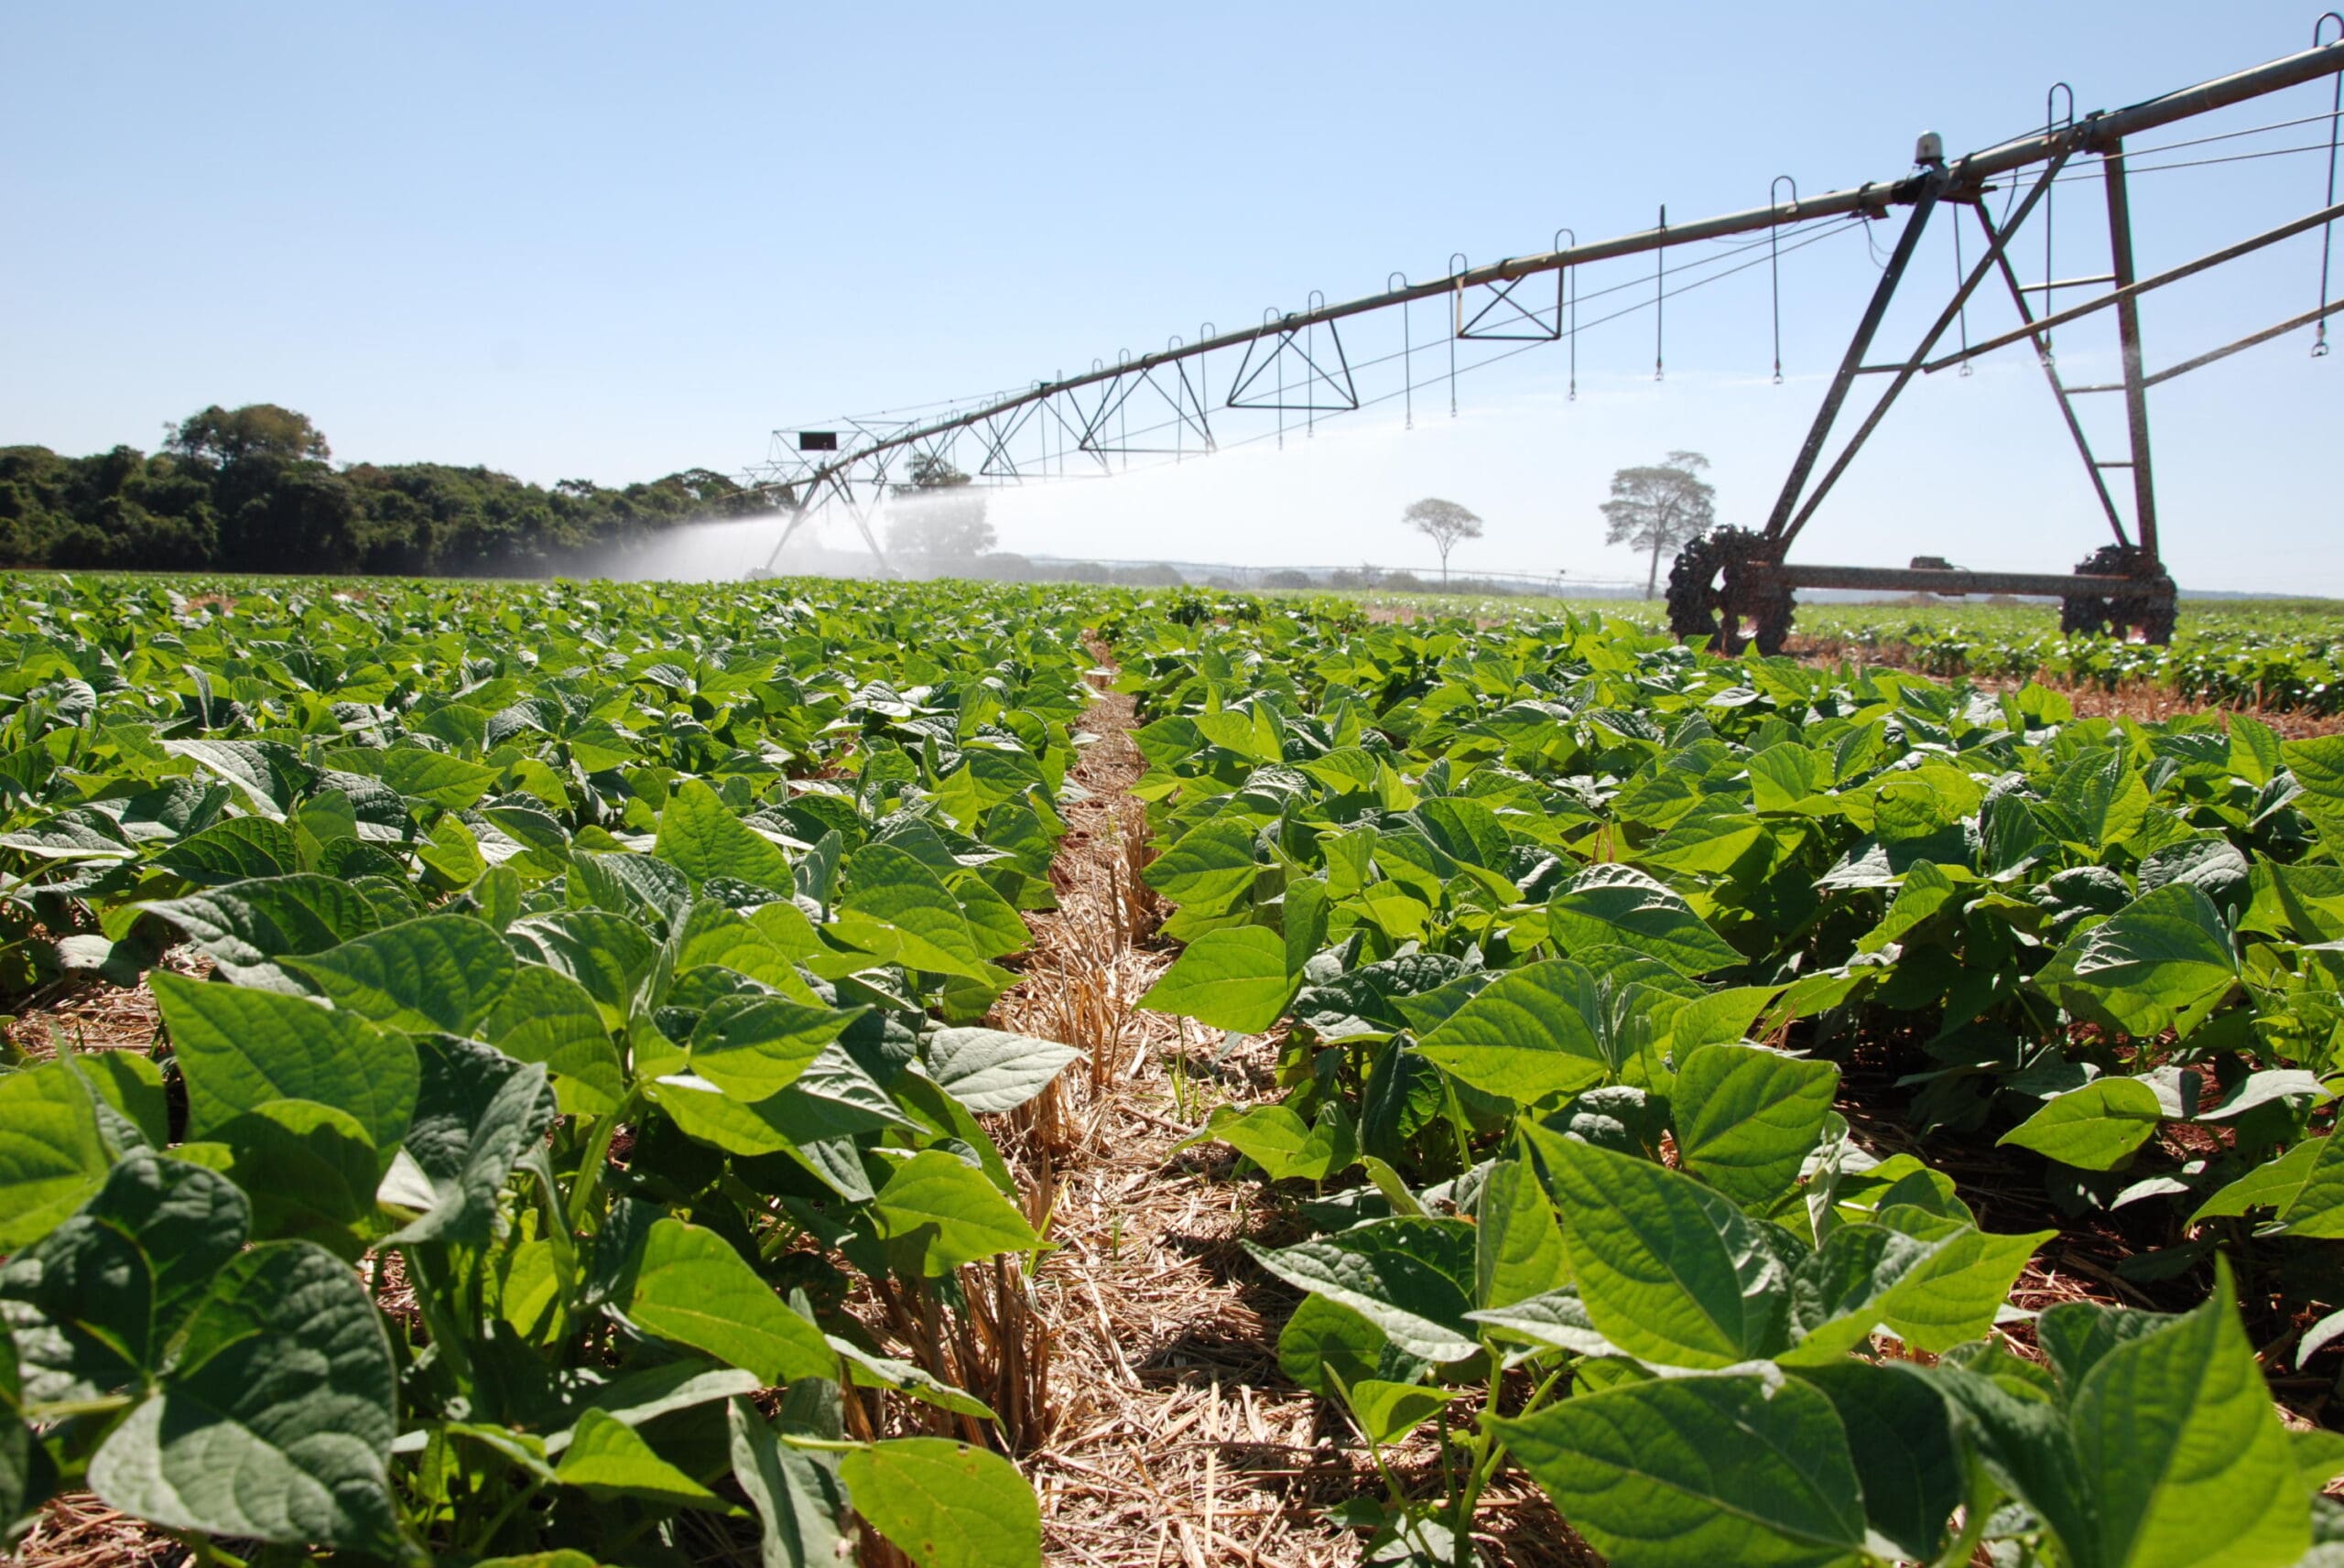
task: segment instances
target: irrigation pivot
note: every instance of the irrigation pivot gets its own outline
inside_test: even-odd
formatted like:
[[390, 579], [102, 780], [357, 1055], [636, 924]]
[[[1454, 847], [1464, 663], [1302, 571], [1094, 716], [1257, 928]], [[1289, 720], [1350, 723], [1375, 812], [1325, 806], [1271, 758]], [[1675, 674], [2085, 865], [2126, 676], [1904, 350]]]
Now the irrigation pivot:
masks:
[[[1439, 302], [1452, 412], [1460, 344], [1508, 343], [1480, 363], [1555, 341], [1568, 343], [1576, 391], [1577, 338], [1590, 300], [1634, 291], [1595, 321], [1652, 308], [1657, 375], [1666, 297], [1752, 266], [1767, 266], [1833, 232], [1905, 213], [1892, 251], [1762, 530], [1723, 526], [1684, 548], [1671, 568], [1667, 600], [1673, 631], [1725, 648], [1780, 649], [1799, 587], [2058, 596], [2065, 626], [2169, 639], [2176, 591], [2161, 561], [2147, 390], [2296, 329], [2316, 325], [2324, 351], [2327, 318], [2344, 307], [2330, 297], [2325, 252], [2315, 308], [2153, 373], [2147, 369], [2137, 306], [2142, 296], [2318, 228], [2325, 241], [2344, 208], [2336, 199], [2337, 112], [2284, 124], [2325, 124], [2326, 146], [2278, 150], [2330, 154], [2325, 202], [2301, 217], [2143, 277], [2133, 258], [2128, 141], [2276, 92], [2344, 75], [2344, 24], [2331, 15], [2316, 25], [2311, 49], [2120, 109], [2078, 116], [2049, 95], [2043, 129], [1948, 160], [1936, 134], [1922, 134], [1906, 173], [1806, 198], [1791, 184], [1790, 200], [1692, 222], [1670, 222], [1608, 239], [1566, 245], [1475, 267], [1453, 256], [1449, 276], [1346, 301], [1265, 311], [1257, 325], [1168, 340], [1166, 348], [932, 412], [924, 418], [851, 419], [854, 433], [780, 431], [758, 480], [784, 487], [791, 501], [768, 570], [803, 524], [836, 506], [847, 513], [885, 570], [871, 522], [906, 452], [949, 463], [971, 448], [971, 471], [989, 483], [1113, 473], [1138, 453], [1180, 460], [1225, 446], [1232, 420], [1275, 416], [1275, 439], [1311, 434], [1318, 421], [1384, 399], [1362, 391], [1369, 371], [1396, 360], [1412, 421], [1416, 357], [1434, 349], [1412, 324], [1411, 306]], [[2113, 537], [2067, 573], [1970, 572], [1928, 557], [1898, 569], [1790, 563], [1791, 546], [1911, 382], [2023, 342], [2032, 345]], [[1938, 220], [1978, 231], [1983, 248], [1909, 353], [1875, 362], [1874, 342], [1899, 291], [1919, 288], [1911, 264], [1923, 234]], [[2053, 188], [2064, 179], [2098, 178], [2104, 193], [2111, 271], [2069, 280], [2051, 276]], [[2051, 351], [2056, 330], [2112, 309], [2122, 354], [2121, 381], [2068, 386]], [[2100, 458], [2077, 413], [2076, 398], [2121, 394], [2125, 416], [2122, 456]], [[1970, 344], [1966, 308], [1990, 285], [2008, 294], [2020, 326]], [[1650, 252], [1656, 259], [1649, 278], [1598, 291], [1579, 281], [1587, 265]], [[1367, 357], [1345, 346], [1344, 330], [1377, 315], [1397, 319], [1399, 353]], [[1888, 380], [1826, 464], [1825, 453], [1858, 381], [1872, 375]], [[2044, 234], [2045, 278], [2023, 282], [2012, 258], [2030, 222]], [[1551, 301], [1519, 286], [1546, 274], [1556, 278]], [[1698, 244], [1704, 253], [1673, 262], [1667, 253]], [[1939, 350], [1957, 324], [1959, 348]], [[1740, 248], [1712, 244], [1751, 234]]]

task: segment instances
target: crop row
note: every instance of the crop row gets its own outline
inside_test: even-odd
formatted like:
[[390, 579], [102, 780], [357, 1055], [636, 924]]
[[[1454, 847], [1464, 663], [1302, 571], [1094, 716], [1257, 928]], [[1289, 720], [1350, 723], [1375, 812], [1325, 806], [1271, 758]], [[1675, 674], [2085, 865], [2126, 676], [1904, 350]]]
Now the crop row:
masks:
[[[2292, 1565], [2344, 1528], [2320, 1487], [2344, 1465], [2344, 1438], [2283, 1426], [2256, 1354], [2305, 1366], [2344, 1332], [2344, 1148], [2329, 1135], [2344, 1068], [2344, 740], [2283, 743], [2256, 721], [2078, 719], [2057, 693], [2029, 686], [1996, 697], [1885, 670], [1851, 677], [1779, 660], [1721, 661], [1594, 617], [1362, 627], [1347, 612], [1233, 603], [1172, 621], [1129, 612], [1110, 630], [1147, 723], [1136, 732], [1159, 856], [1149, 873], [1187, 946], [1146, 1001], [1233, 1032], [1276, 1031], [1283, 1097], [1207, 1127], [1285, 1191], [1315, 1235], [1256, 1257], [1305, 1296], [1279, 1343], [1288, 1374], [1341, 1402], [1378, 1455], [1421, 1426], [1434, 1431], [1445, 1487], [1353, 1505], [1380, 1561], [1468, 1562], [1476, 1497], [1509, 1455], [1620, 1568], [1894, 1561]], [[2009, 1300], [2028, 1259], [2072, 1222], [2123, 1235], [2128, 1292], [2160, 1288], [2177, 1313], [2067, 1302], [2035, 1314]], [[1942, 1146], [2003, 1178], [1981, 1193], [1926, 1162]], [[1857, 1101], [1906, 1128], [1892, 1152], [1841, 1114]], [[1994, 1207], [2054, 1222], [2014, 1233], [1982, 1217]]]

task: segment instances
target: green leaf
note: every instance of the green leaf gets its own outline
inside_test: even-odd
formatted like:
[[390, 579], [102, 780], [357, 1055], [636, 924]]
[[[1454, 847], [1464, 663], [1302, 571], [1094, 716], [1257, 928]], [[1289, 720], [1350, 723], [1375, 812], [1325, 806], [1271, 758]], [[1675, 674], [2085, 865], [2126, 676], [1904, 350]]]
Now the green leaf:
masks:
[[768, 1384], [782, 1384], [799, 1378], [835, 1378], [837, 1363], [820, 1330], [787, 1307], [732, 1245], [714, 1231], [664, 1217], [651, 1226], [623, 1309], [628, 1319], [647, 1333], [697, 1348], [752, 1373]]
[[1769, 1392], [1764, 1379], [1733, 1374], [1635, 1382], [1560, 1401], [1519, 1420], [1483, 1418], [1579, 1531], [1617, 1568], [1838, 1568], [1865, 1549], [1866, 1529], [1860, 1483], [1841, 1422], [1823, 1393], [1794, 1379]]
[[1253, 826], [1235, 816], [1222, 816], [1205, 822], [1187, 832], [1145, 870], [1143, 881], [1190, 914], [1222, 914], [1250, 899], [1256, 875]]
[[1504, 1337], [1565, 1349], [1588, 1357], [1618, 1357], [1622, 1352], [1594, 1327], [1576, 1288], [1562, 1288], [1502, 1307], [1481, 1308], [1469, 1314], [1471, 1321], [1487, 1326]]
[[2110, 1075], [2049, 1100], [2025, 1120], [2004, 1134], [1997, 1142], [2027, 1148], [2068, 1166], [2103, 1172], [2119, 1167], [2155, 1132], [2164, 1114], [2154, 1092], [2139, 1079]]
[[1240, 1114], [1229, 1106], [1217, 1107], [1206, 1128], [1188, 1141], [1192, 1142], [1210, 1139], [1224, 1141], [1258, 1165], [1271, 1181], [1292, 1179], [1321, 1181], [1356, 1162], [1358, 1154], [1355, 1138], [1339, 1105], [1330, 1102], [1322, 1107], [1318, 1123], [1307, 1126], [1297, 1112], [1283, 1104], [1264, 1105]]
[[1470, 1087], [1523, 1104], [1574, 1093], [1605, 1081], [1609, 1066], [1586, 1016], [1596, 989], [1591, 975], [1579, 964], [1557, 958], [1506, 972], [1480, 990], [1420, 1040], [1417, 1053]]
[[[399, 795], [452, 810], [469, 807], [476, 804], [499, 776], [498, 770], [444, 752], [410, 745], [398, 745], [374, 754], [374, 773]], [[344, 765], [342, 758], [336, 758], [335, 766]]]
[[1920, 1240], [1942, 1243], [1924, 1261], [1902, 1276], [1882, 1299], [1882, 1321], [1911, 1347], [1936, 1355], [1984, 1336], [2007, 1299], [2013, 1284], [2033, 1253], [2056, 1232], [1991, 1234], [1911, 1205], [1897, 1204], [1881, 1210], [1878, 1223]]
[[1603, 1335], [1631, 1355], [1673, 1366], [1712, 1368], [1772, 1356], [1785, 1344], [1788, 1279], [1761, 1227], [1723, 1195], [1684, 1175], [1643, 1160], [1566, 1139], [1543, 1145], [1550, 1179], [1563, 1212], [1566, 1250], [1590, 1317]]
[[2291, 804], [2309, 816], [2330, 844], [2344, 844], [2344, 736], [2324, 736], [2281, 742], [2280, 756], [2302, 789]]
[[544, 1065], [519, 1064], [494, 1050], [444, 1037], [420, 1044], [421, 1088], [405, 1148], [429, 1179], [437, 1197], [429, 1209], [391, 1238], [394, 1242], [437, 1241], [485, 1246], [494, 1237], [500, 1193], [520, 1157], [541, 1141], [557, 1108]]
[[2227, 1263], [2219, 1263], [2216, 1292], [2206, 1303], [2157, 1332], [2118, 1346], [2100, 1357], [2072, 1394], [2068, 1413], [2078, 1461], [2094, 1495], [2097, 1540], [2067, 1543], [2080, 1561], [2143, 1568], [2284, 1568], [2309, 1550], [2309, 1494], [2233, 1303]]
[[2186, 1036], [2237, 984], [2237, 968], [2228, 925], [2204, 892], [2193, 883], [2173, 882], [2145, 893], [2105, 921], [2074, 935], [2037, 978], [2037, 983], [2069, 1009], [2106, 1019], [2136, 1038], [2149, 1038], [2171, 1026]]
[[66, 1064], [54, 1062], [0, 1077], [0, 1254], [13, 1253], [41, 1238], [81, 1206], [104, 1180], [112, 1162], [97, 1120], [98, 1096]]
[[1245, 925], [1206, 932], [1188, 944], [1172, 966], [1140, 1000], [1141, 1008], [1187, 1016], [1216, 1028], [1253, 1034], [1268, 1030], [1283, 1014], [1299, 989], [1300, 976], [1287, 971], [1286, 945], [1279, 935], [1264, 927]]
[[[168, 1098], [161, 1070], [150, 1057], [132, 1049], [96, 1049], [73, 1054], [69, 1059], [104, 1102], [131, 1124], [150, 1147], [160, 1149], [169, 1142]], [[0, 1113], [0, 1126], [6, 1125], [5, 1113]]]
[[761, 1520], [761, 1559], [764, 1568], [839, 1568], [852, 1558], [854, 1548], [846, 1519], [847, 1506], [835, 1459], [785, 1447], [776, 1441], [773, 1428], [747, 1400], [733, 1399], [727, 1408], [732, 1474]]
[[738, 995], [720, 998], [704, 1011], [689, 1041], [691, 1068], [727, 1093], [745, 1101], [760, 1101], [787, 1088], [830, 1044], [869, 1010], [807, 1007], [783, 997], [766, 995]]
[[270, 975], [275, 958], [317, 954], [379, 927], [381, 917], [364, 894], [345, 881], [318, 875], [299, 874], [233, 882], [179, 899], [149, 903], [140, 906], [171, 923], [200, 950], [215, 960], [232, 979], [249, 982], [251, 970]]
[[885, 960], [936, 973], [985, 979], [989, 971], [960, 903], [931, 869], [905, 849], [879, 842], [857, 850], [848, 860], [849, 889], [829, 930], [840, 939]]
[[1399, 1217], [1374, 1221], [1335, 1235], [1272, 1251], [1247, 1241], [1247, 1249], [1263, 1267], [1299, 1289], [1314, 1292], [1365, 1318], [1403, 1351], [1436, 1363], [1462, 1359], [1478, 1350], [1478, 1337], [1467, 1318], [1475, 1272], [1473, 1227], [1460, 1221]]
[[673, 792], [661, 812], [654, 853], [686, 873], [696, 888], [712, 879], [727, 879], [774, 891], [779, 896], [787, 897], [795, 886], [788, 858], [780, 848], [741, 821], [715, 790], [700, 780], [689, 780]]
[[1546, 911], [1551, 935], [1566, 953], [1605, 945], [1621, 945], [1658, 959], [1682, 974], [1696, 976], [1739, 965], [1742, 958], [1698, 917], [1681, 896], [1642, 871], [1617, 863], [1589, 866], [1550, 901]]
[[1382, 1330], [1359, 1313], [1316, 1292], [1307, 1295], [1280, 1333], [1277, 1348], [1279, 1368], [1296, 1383], [1331, 1400], [1340, 1385], [1373, 1379], [1399, 1382], [1414, 1381], [1430, 1364], [1394, 1346]]
[[1398, 1443], [1418, 1425], [1432, 1417], [1461, 1391], [1374, 1379], [1366, 1379], [1345, 1386], [1346, 1402], [1370, 1444], [1385, 1446]]
[[961, 1265], [1002, 1253], [1033, 1251], [1041, 1242], [1026, 1217], [982, 1173], [950, 1152], [931, 1149], [901, 1162], [878, 1191], [872, 1208], [881, 1237], [913, 1245], [924, 1272], [932, 1277], [943, 1275]]
[[938, 1031], [926, 1041], [926, 1060], [930, 1077], [971, 1111], [994, 1115], [1017, 1108], [1043, 1091], [1064, 1067], [1081, 1055], [1071, 1046], [1030, 1036], [983, 1028], [950, 1028]]
[[420, 1075], [415, 1049], [405, 1037], [375, 1029], [353, 1014], [333, 1011], [312, 1000], [209, 982], [199, 982], [157, 971], [150, 979], [188, 1087], [190, 1138], [207, 1138], [237, 1115], [277, 1099], [312, 1100], [350, 1114], [385, 1162], [405, 1134], [416, 1100]]
[[1838, 1069], [1828, 1063], [1792, 1056], [1755, 1044], [1720, 1044], [1698, 1049], [1681, 1058], [1673, 1095], [1675, 1136], [1683, 1169], [1747, 1207], [1770, 1203], [1792, 1184], [1803, 1162], [1820, 1140], [1839, 1081]]
[[722, 1512], [732, 1507], [684, 1472], [660, 1457], [635, 1430], [601, 1409], [589, 1408], [575, 1423], [555, 1475], [557, 1480], [599, 1498], [635, 1498], [665, 1507], [693, 1507]]
[[600, 1008], [580, 985], [553, 969], [523, 964], [478, 1029], [480, 1036], [516, 1061], [542, 1064], [556, 1075], [554, 1087], [562, 1110], [576, 1113], [603, 1115], [616, 1108], [625, 1092], [624, 1075]]
[[1475, 1305], [1483, 1310], [1503, 1307], [1553, 1292], [1569, 1281], [1569, 1271], [1560, 1230], [1552, 1206], [1529, 1163], [1519, 1159], [1494, 1162], [1484, 1177], [1477, 1209]]
[[251, 1212], [244, 1195], [224, 1175], [182, 1161], [139, 1151], [114, 1167], [90, 1203], [0, 1269], [0, 1293], [32, 1309], [42, 1331], [17, 1321], [27, 1393], [44, 1399], [88, 1399], [141, 1383], [161, 1369], [168, 1347], [192, 1307], [211, 1290], [213, 1277], [245, 1245]]
[[330, 1252], [301, 1241], [264, 1243], [233, 1258], [219, 1271], [182, 1332], [178, 1359], [159, 1386], [115, 1427], [90, 1462], [89, 1485], [107, 1505], [164, 1527], [289, 1545], [325, 1545], [387, 1558], [406, 1555], [385, 1469], [395, 1430], [396, 1374], [383, 1325], [356, 1273]]
[[2344, 1239], [2344, 1146], [2332, 1132], [2309, 1142], [2318, 1150], [2306, 1170], [2304, 1181], [2279, 1210], [2276, 1222], [2285, 1234], [2305, 1238]]
[[266, 1102], [236, 1116], [217, 1130], [212, 1141], [181, 1146], [185, 1156], [191, 1159], [214, 1147], [227, 1152], [226, 1172], [251, 1199], [255, 1238], [308, 1239], [353, 1260], [379, 1228], [374, 1223], [378, 1184], [390, 1162], [351, 1114], [312, 1100], [285, 1099]]
[[922, 1568], [1018, 1568], [1041, 1563], [1041, 1534], [1038, 1507], [1032, 1489], [1012, 1463], [997, 1454], [945, 1438], [920, 1437], [887, 1440], [849, 1452], [841, 1461], [841, 1472], [857, 1512]]
[[1965, 1465], [1944, 1400], [1926, 1383], [1896, 1362], [1876, 1363], [1850, 1359], [1802, 1369], [1796, 1375], [1825, 1395], [1839, 1415], [1861, 1486], [1866, 1519], [1872, 1529], [1912, 1560], [1934, 1561], [1944, 1542], [1951, 1512], [1964, 1498]]
[[387, 926], [317, 955], [287, 959], [283, 965], [313, 984], [341, 1009], [384, 1027], [409, 1032], [470, 1035], [489, 1014], [518, 972], [517, 960], [493, 926], [468, 915], [432, 915]]

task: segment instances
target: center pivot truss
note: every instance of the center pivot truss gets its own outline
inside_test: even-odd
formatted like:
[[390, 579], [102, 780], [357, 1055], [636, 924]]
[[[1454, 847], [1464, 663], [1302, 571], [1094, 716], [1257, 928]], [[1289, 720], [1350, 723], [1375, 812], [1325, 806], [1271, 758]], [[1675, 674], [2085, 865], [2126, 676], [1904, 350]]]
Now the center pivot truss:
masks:
[[[1784, 200], [1712, 218], [1673, 223], [1585, 243], [1559, 230], [1550, 252], [1472, 267], [1455, 255], [1448, 276], [1413, 286], [1395, 273], [1384, 292], [1330, 305], [1315, 293], [1302, 311], [1267, 310], [1257, 326], [1170, 340], [1164, 350], [981, 399], [923, 421], [852, 421], [852, 430], [779, 432], [760, 479], [791, 498], [769, 570], [803, 524], [836, 506], [846, 511], [885, 570], [871, 517], [906, 474], [964, 463], [984, 482], [1113, 472], [1134, 453], [1209, 454], [1222, 441], [1215, 421], [1236, 412], [1275, 415], [1275, 436], [1364, 406], [1344, 325], [1375, 312], [1396, 312], [1410, 423], [1415, 416], [1413, 304], [1442, 302], [1453, 414], [1459, 342], [1568, 342], [1575, 395], [1581, 268], [1595, 262], [1652, 253], [1655, 376], [1661, 373], [1662, 310], [1673, 277], [1705, 264], [1669, 261], [1676, 249], [1752, 234], [1770, 268], [1795, 245], [1775, 236], [1832, 218], [1880, 223], [1904, 211], [1893, 247], [1763, 528], [1721, 527], [1685, 546], [1672, 565], [1666, 605], [1677, 635], [1708, 637], [1722, 651], [1781, 649], [1799, 588], [2058, 597], [2066, 629], [2169, 639], [2176, 590], [2161, 560], [2147, 390], [2307, 325], [2326, 352], [2327, 318], [2344, 308], [2329, 297], [2328, 238], [2344, 206], [2337, 201], [2337, 134], [2344, 101], [2344, 18], [2329, 13], [2316, 27], [2310, 49], [2122, 109], [2077, 116], [2064, 83], [2051, 90], [2042, 129], [1948, 161], [1935, 134], [1921, 136], [1911, 170], [1897, 178]], [[1972, 572], [1928, 557], [1900, 569], [1792, 564], [1787, 553], [1904, 390], [1915, 381], [2022, 343], [2031, 345], [2112, 537], [2067, 573]], [[2337, 104], [2324, 116], [2329, 158], [2325, 204], [2290, 222], [2143, 277], [2134, 265], [2127, 140], [2272, 93], [2331, 78]], [[2154, 372], [2146, 369], [2138, 304], [2143, 296], [2317, 229], [2324, 242], [2315, 308]], [[1903, 357], [1874, 361], [1875, 341], [1932, 222], [1953, 226], [1959, 285]], [[2056, 186], [2088, 177], [2101, 185], [2110, 263], [2105, 275], [2054, 277], [2051, 221]], [[2112, 311], [2122, 378], [2103, 384], [2069, 384], [2052, 351], [2056, 333]], [[2102, 456], [2087, 434], [2078, 399], [2121, 396], [2125, 418], [2121, 455]], [[1980, 342], [1969, 341], [1967, 311], [1981, 287], [2007, 294], [2020, 325]], [[1883, 389], [1825, 462], [1850, 394], [1864, 377], [1885, 377]], [[2013, 259], [2021, 235], [2043, 234], [2043, 279], [2024, 282]], [[1961, 237], [1975, 231], [1976, 261], [1961, 266]], [[1525, 280], [1552, 276], [1552, 296], [1525, 290]]]

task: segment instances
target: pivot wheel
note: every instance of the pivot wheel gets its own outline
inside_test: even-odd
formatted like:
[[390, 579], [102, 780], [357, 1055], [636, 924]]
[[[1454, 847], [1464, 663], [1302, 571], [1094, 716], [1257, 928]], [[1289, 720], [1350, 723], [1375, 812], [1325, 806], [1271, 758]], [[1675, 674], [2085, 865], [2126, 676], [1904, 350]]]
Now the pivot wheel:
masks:
[[2062, 633], [2097, 634], [2161, 645], [2171, 643], [2176, 611], [2171, 579], [2160, 564], [2137, 546], [2112, 544], [2102, 546], [2075, 567], [2078, 574], [2129, 578], [2140, 583], [2145, 591], [2105, 596], [2085, 594], [2066, 596], [2061, 602]]
[[1723, 525], [1683, 546], [1672, 566], [1666, 597], [1672, 633], [1682, 639], [1705, 635], [1714, 652], [1736, 655], [1753, 643], [1762, 654], [1779, 654], [1791, 629], [1794, 605], [1791, 590], [1763, 582], [1750, 568], [1769, 559], [1763, 535], [1747, 529]]

